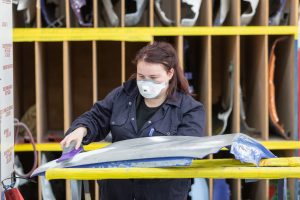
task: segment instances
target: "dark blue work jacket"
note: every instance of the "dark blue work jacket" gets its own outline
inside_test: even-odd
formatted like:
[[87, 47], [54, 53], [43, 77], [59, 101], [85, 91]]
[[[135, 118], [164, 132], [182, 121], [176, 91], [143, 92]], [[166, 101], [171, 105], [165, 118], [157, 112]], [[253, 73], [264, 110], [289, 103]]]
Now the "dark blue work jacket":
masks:
[[[136, 116], [136, 103], [139, 92], [136, 84], [136, 80], [131, 80], [126, 82], [122, 86], [115, 89], [106, 96], [103, 100], [96, 102], [90, 111], [86, 112], [75, 120], [66, 134], [67, 134], [79, 127], [86, 127], [88, 131], [87, 135], [83, 140], [83, 144], [86, 144], [104, 139], [111, 130], [112, 136], [112, 142], [141, 137], [149, 137], [150, 130], [155, 129], [151, 131], [152, 136], [166, 136], [170, 135], [193, 136], [203, 136], [205, 127], [205, 113], [203, 105], [192, 98], [192, 97], [181, 92], [175, 92], [171, 98], [167, 99], [163, 105], [159, 109], [143, 126], [139, 131], [137, 131]], [[119, 199], [130, 200], [134, 199], [173, 200], [181, 200], [186, 199], [190, 188], [190, 179], [138, 179], [132, 180], [110, 180], [100, 181], [101, 193], [101, 199], [110, 200]]]

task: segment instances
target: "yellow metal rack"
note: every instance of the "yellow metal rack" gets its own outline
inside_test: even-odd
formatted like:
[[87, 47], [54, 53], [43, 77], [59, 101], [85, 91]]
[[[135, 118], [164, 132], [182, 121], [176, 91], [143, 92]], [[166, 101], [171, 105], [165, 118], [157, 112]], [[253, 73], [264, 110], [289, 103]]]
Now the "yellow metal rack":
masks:
[[235, 26], [228, 27], [137, 27], [115, 28], [15, 28], [13, 32], [13, 42], [48, 42], [71, 41], [91, 41], [95, 40], [100, 41], [123, 41], [146, 42], [153, 41], [153, 37], [158, 36], [213, 36], [254, 35], [294, 35], [296, 39], [298, 35], [298, 30], [297, 26], [281, 26], [279, 27], [261, 26], [243, 27]]
[[251, 178], [260, 179], [269, 179], [292, 178], [300, 178], [300, 158], [273, 158], [269, 159], [265, 159], [261, 160], [260, 168], [250, 164], [243, 164], [236, 160], [230, 159], [202, 160], [194, 160], [191, 166], [187, 167], [159, 168], [58, 168], [48, 169], [46, 172], [46, 178], [50, 180], [55, 179], [89, 180], [109, 179], [150, 178], [238, 178], [247, 179]]

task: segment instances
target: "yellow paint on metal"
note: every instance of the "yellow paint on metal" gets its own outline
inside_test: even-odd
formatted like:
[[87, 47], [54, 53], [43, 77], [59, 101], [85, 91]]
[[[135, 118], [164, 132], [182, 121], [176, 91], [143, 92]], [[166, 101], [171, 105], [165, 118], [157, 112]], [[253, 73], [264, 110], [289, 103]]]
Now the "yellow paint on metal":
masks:
[[270, 166], [277, 167], [300, 167], [300, 157], [286, 157], [284, 158], [278, 158], [262, 159], [260, 162], [260, 166], [265, 166], [272, 167]]
[[92, 143], [88, 145], [84, 146], [84, 150], [87, 151], [95, 150], [101, 148], [102, 148], [109, 145], [111, 143], [105, 142], [96, 142], [98, 143], [94, 142], [96, 143]]
[[289, 141], [284, 140], [280, 141], [261, 141], [262, 144], [267, 148], [271, 150], [291, 150], [300, 149], [300, 142], [298, 141]]
[[[254, 164], [246, 163], [242, 163], [238, 160], [232, 159], [203, 159], [201, 160], [194, 160], [192, 161], [192, 165], [190, 167], [239, 167], [251, 167], [255, 166]], [[259, 166], [262, 167], [300, 167], [300, 157], [287, 157], [283, 158], [276, 158], [262, 159], [260, 162]]]
[[244, 179], [268, 179], [291, 178], [300, 178], [300, 167], [214, 167], [210, 168], [192, 167], [187, 167], [183, 168], [96, 168], [56, 168], [50, 169], [46, 171], [46, 178], [50, 180], [55, 179], [91, 180], [106, 179], [111, 179], [150, 178], [219, 178], [230, 178], [237, 179], [235, 178]]
[[[59, 143], [38, 143], [40, 144], [36, 144], [36, 147], [37, 151], [62, 151], [61, 147]], [[84, 150], [87, 151], [93, 150], [97, 149], [102, 148], [110, 144], [111, 143], [103, 142], [99, 142], [95, 143], [92, 143], [88, 145], [84, 146]], [[15, 152], [22, 152], [29, 151], [33, 151], [32, 145], [30, 144], [16, 144], [14, 148]]]
[[240, 161], [232, 159], [215, 159], [193, 160], [192, 165], [188, 167], [158, 168], [100, 168], [96, 169], [86, 168], [56, 168], [47, 170], [46, 175], [46, 179], [73, 179], [84, 180], [107, 179], [114, 179], [145, 178], [193, 178], [197, 177], [206, 178], [252, 178], [259, 179], [292, 178], [300, 178], [300, 157], [288, 157], [286, 158], [278, 158], [262, 159], [260, 163], [260, 167], [256, 167], [254, 164], [242, 163]]
[[205, 36], [212, 35], [210, 36], [235, 35], [293, 35], [296, 39], [298, 35], [298, 26], [225, 26], [219, 27], [135, 27], [103, 28], [14, 28], [13, 33], [13, 42], [31, 42], [35, 41], [42, 42], [69, 41], [90, 41], [94, 40], [113, 41], [121, 41], [148, 42], [152, 41], [154, 36]]
[[[272, 150], [291, 150], [300, 149], [300, 142], [296, 141], [288, 141], [284, 140], [286, 141], [265, 141], [261, 142], [267, 149]], [[38, 152], [39, 151], [61, 151], [61, 147], [60, 147], [59, 143], [38, 143], [40, 144], [36, 144]], [[96, 142], [85, 146], [84, 147], [85, 150], [88, 151], [97, 149], [102, 148], [110, 144], [111, 143]], [[31, 144], [16, 144], [15, 147], [15, 151], [17, 152], [28, 151], [32, 151], [33, 149]], [[225, 148], [221, 149], [224, 150], [228, 150]]]
[[152, 41], [152, 36], [148, 34], [142, 34], [133, 30], [126, 29], [122, 28], [15, 28], [13, 31], [13, 42], [31, 42], [35, 41], [42, 42], [70, 41], [90, 41], [94, 40], [113, 41], [143, 41], [147, 42]]
[[[60, 147], [59, 143], [38, 143], [40, 144], [36, 144], [36, 147], [37, 151], [62, 151], [61, 147]], [[25, 144], [16, 144], [14, 147], [15, 152], [20, 152], [33, 151], [33, 148], [31, 144], [27, 144], [27, 143]]]

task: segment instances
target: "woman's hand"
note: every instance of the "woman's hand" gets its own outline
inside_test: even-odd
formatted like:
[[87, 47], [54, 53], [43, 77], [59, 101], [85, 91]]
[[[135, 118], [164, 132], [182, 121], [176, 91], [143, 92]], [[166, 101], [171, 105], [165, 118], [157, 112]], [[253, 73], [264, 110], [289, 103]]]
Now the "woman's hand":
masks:
[[76, 143], [76, 147], [74, 148], [78, 149], [80, 146], [83, 139], [86, 135], [87, 133], [87, 129], [84, 127], [80, 127], [76, 129], [65, 137], [60, 143], [60, 144], [62, 148], [67, 147], [68, 147], [71, 141], [75, 141]]

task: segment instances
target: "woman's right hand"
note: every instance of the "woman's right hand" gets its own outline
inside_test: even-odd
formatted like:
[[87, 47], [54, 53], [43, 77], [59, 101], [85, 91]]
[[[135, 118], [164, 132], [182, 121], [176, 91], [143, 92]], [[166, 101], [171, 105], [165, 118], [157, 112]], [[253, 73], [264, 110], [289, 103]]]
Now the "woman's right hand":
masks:
[[87, 129], [84, 127], [80, 127], [76, 129], [66, 136], [60, 143], [60, 144], [63, 150], [64, 147], [68, 147], [70, 145], [71, 141], [75, 141], [76, 143], [76, 147], [74, 148], [78, 149], [80, 146], [84, 137], [85, 137], [87, 133]]

